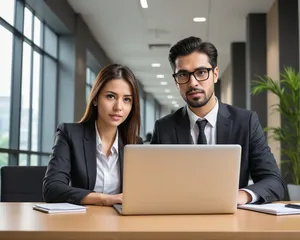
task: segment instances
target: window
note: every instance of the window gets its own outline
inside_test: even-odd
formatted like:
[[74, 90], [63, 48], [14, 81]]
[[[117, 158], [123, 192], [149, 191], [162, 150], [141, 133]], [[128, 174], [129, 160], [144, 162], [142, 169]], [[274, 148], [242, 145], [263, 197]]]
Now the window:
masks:
[[15, 4], [15, 0], [1, 0], [0, 3], [0, 17], [4, 19], [6, 21], [11, 25], [14, 25], [14, 16]]
[[57, 58], [57, 51], [58, 41], [57, 36], [49, 27], [45, 26], [45, 51], [49, 54], [55, 58]]
[[[25, 41], [23, 44], [22, 79], [21, 117], [20, 132], [20, 144], [19, 146], [21, 150], [28, 150], [37, 152], [42, 151], [51, 151], [51, 146], [53, 141], [43, 136], [48, 134], [54, 136], [55, 125], [55, 97], [50, 96], [55, 96], [56, 90], [56, 74], [57, 70], [56, 61], [52, 58], [57, 56], [57, 36], [50, 28], [46, 26], [27, 8], [24, 9], [24, 35], [34, 43], [38, 47], [43, 47], [37, 51]], [[53, 116], [52, 120], [45, 118], [42, 114], [41, 110], [47, 111], [47, 115]], [[43, 31], [45, 31], [45, 42], [43, 45]], [[47, 127], [42, 128], [42, 122], [44, 122]], [[47, 96], [43, 100], [41, 96]], [[43, 69], [43, 62], [46, 63]], [[44, 100], [46, 104], [42, 104]], [[48, 105], [50, 110], [48, 111]]]
[[141, 121], [140, 136], [141, 137], [144, 139], [145, 137], [145, 129], [144, 114], [144, 92], [142, 88], [139, 89], [140, 93], [140, 113]]
[[32, 101], [31, 108], [32, 106], [31, 126], [31, 150], [34, 151], [38, 151], [38, 138], [39, 118], [39, 114], [40, 90], [40, 77], [41, 57], [38, 53], [34, 51], [33, 62], [33, 69], [32, 90]]
[[93, 84], [96, 78], [96, 75], [94, 71], [93, 71], [89, 68], [87, 68], [86, 71], [86, 102], [88, 102], [88, 100]]
[[[44, 67], [43, 76], [42, 92], [41, 96], [43, 97], [42, 106], [40, 107], [39, 114], [41, 117], [41, 122], [44, 123], [37, 126], [41, 129], [42, 135], [42, 140], [40, 143], [40, 147], [42, 152], [52, 152], [53, 140], [55, 135], [56, 121], [55, 117], [56, 107], [56, 99], [53, 94], [56, 92], [57, 86], [57, 65], [56, 61], [46, 55], [44, 58], [44, 66], [48, 67]], [[48, 113], [52, 113], [53, 117], [49, 117]]]
[[33, 15], [31, 11], [27, 8], [25, 8], [24, 11], [24, 25], [23, 29], [24, 35], [28, 38], [30, 39], [28, 40], [32, 40], [32, 28], [33, 24], [32, 23], [33, 19]]
[[0, 34], [1, 38], [0, 51], [1, 55], [0, 56], [0, 69], [1, 77], [0, 100], [0, 113], [1, 111], [0, 118], [0, 148], [9, 148], [9, 140], [10, 118], [11, 92], [12, 62], [12, 44], [13, 36], [11, 32], [10, 32], [0, 25]]
[[32, 155], [34, 154], [31, 155], [30, 164], [32, 166], [37, 166], [38, 164], [38, 155]]
[[25, 166], [29, 165], [28, 162], [28, 154], [19, 154], [19, 166]]
[[[30, 8], [24, 5], [24, 1], [6, 0], [0, 2], [0, 34], [1, 38], [0, 51], [0, 64], [1, 80], [0, 97], [0, 109], [1, 113], [0, 118], [0, 166], [12, 164], [25, 165], [34, 165], [47, 164], [52, 147], [55, 131], [56, 112], [57, 70], [58, 61], [57, 58], [58, 38], [56, 34]], [[24, 15], [15, 15], [16, 9], [20, 10], [24, 7]], [[24, 26], [18, 30], [15, 26]], [[17, 32], [23, 31], [23, 36]], [[12, 148], [9, 155], [9, 148]], [[13, 101], [14, 105], [10, 105]]]
[[145, 110], [144, 108], [145, 114], [145, 134], [150, 133], [154, 132], [153, 131], [154, 126], [155, 122], [155, 101], [154, 97], [150, 94], [147, 93], [144, 101], [146, 101], [145, 106]]
[[42, 36], [41, 31], [41, 22], [35, 15], [34, 17], [34, 39], [33, 37], [34, 42], [37, 46], [41, 47]]
[[6, 153], [0, 153], [0, 168], [4, 166], [8, 165], [8, 154]]
[[38, 165], [38, 160], [39, 156], [35, 154], [25, 154], [21, 153], [23, 154], [19, 154], [19, 166], [29, 166], [27, 165], [34, 166], [38, 166], [39, 164]]
[[28, 150], [29, 148], [28, 135], [29, 137], [29, 126], [30, 104], [30, 97], [31, 93], [30, 92], [31, 64], [31, 48], [28, 44], [24, 42], [23, 45], [23, 50], [22, 71], [22, 77], [21, 98], [21, 113], [20, 134], [20, 149], [24, 150]]

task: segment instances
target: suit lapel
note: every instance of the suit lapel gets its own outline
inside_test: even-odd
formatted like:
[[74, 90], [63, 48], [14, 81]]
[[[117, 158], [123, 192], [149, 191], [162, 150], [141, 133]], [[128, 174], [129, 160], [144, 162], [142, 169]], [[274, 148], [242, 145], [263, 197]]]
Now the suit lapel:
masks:
[[178, 113], [182, 115], [178, 118], [178, 123], [176, 126], [176, 128], [177, 140], [179, 144], [191, 144], [192, 142], [192, 140], [190, 130], [190, 123], [189, 118], [187, 112], [187, 107], [184, 107], [180, 113]]
[[226, 105], [220, 102], [219, 105], [219, 109], [217, 119], [217, 144], [226, 144], [230, 143], [230, 136], [232, 124], [232, 121], [230, 117], [230, 113], [228, 110]]
[[88, 188], [89, 190], [93, 190], [95, 185], [96, 177], [97, 166], [96, 161], [96, 135], [95, 122], [93, 121], [84, 124], [85, 128], [84, 139], [84, 145], [85, 159], [87, 168], [88, 184]]

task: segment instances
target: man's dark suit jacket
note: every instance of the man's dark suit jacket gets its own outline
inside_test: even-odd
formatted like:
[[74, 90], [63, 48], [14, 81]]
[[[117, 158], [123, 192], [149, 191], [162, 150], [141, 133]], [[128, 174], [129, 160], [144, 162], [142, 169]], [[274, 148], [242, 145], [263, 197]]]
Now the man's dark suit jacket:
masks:
[[[43, 195], [46, 202], [67, 202], [76, 204], [80, 204], [81, 200], [87, 195], [93, 191], [95, 185], [97, 164], [96, 159], [96, 137], [95, 122], [93, 121], [88, 123], [65, 123], [58, 126], [54, 145], [53, 149], [43, 183]], [[118, 148], [120, 169], [121, 188], [122, 190], [123, 168], [123, 154], [124, 146], [119, 134]], [[139, 143], [142, 143], [142, 139], [138, 138]]]
[[[259, 122], [257, 114], [254, 112], [221, 103], [219, 103], [219, 109], [217, 117], [217, 135], [216, 144], [239, 144], [242, 148], [240, 175], [239, 187], [249, 189], [260, 196], [259, 202], [265, 203], [283, 199], [284, 195], [285, 186], [279, 170], [273, 155], [270, 151], [270, 149], [266, 143], [264, 133]], [[150, 144], [191, 144], [192, 140], [190, 130], [190, 123], [186, 107], [184, 107], [169, 115], [157, 121], [156, 121], [152, 140]], [[247, 187], [250, 173], [254, 184]]]

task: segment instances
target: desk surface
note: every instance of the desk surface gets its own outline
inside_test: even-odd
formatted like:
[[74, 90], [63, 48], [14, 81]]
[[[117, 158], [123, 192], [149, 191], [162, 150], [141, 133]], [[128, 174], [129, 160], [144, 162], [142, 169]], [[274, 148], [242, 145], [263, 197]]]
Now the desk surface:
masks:
[[33, 203], [0, 203], [0, 239], [110, 239], [218, 239], [241, 239], [245, 240], [256, 239], [266, 239], [270, 240], [287, 239], [300, 239], [300, 215], [280, 216], [276, 216], [244, 210], [237, 210], [236, 214], [230, 215], [180, 215], [146, 216], [119, 216], [112, 207], [88, 206], [86, 213], [47, 214], [33, 210], [32, 207]]

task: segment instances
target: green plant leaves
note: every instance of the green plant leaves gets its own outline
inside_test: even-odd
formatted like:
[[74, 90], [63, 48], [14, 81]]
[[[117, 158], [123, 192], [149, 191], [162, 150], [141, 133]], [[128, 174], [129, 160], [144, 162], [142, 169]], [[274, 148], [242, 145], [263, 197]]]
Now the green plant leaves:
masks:
[[270, 132], [270, 137], [284, 144], [281, 150], [282, 154], [286, 159], [281, 161], [282, 165], [288, 163], [291, 168], [290, 170], [292, 174], [294, 183], [300, 186], [300, 74], [290, 67], [286, 67], [281, 75], [281, 80], [276, 81], [267, 76], [261, 77], [259, 75], [257, 80], [253, 80], [251, 84], [251, 92], [253, 96], [265, 92], [270, 92], [276, 95], [279, 99], [279, 103], [272, 106], [272, 110], [280, 113], [283, 120], [280, 127], [271, 126], [264, 129], [265, 131]]

